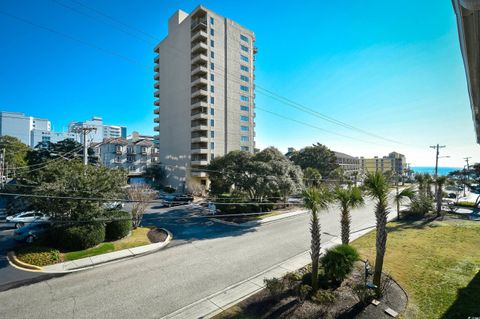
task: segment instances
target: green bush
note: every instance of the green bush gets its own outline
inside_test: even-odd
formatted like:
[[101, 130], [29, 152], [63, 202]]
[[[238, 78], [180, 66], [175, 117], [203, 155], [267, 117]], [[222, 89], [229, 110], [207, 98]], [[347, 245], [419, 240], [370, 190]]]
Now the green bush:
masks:
[[120, 239], [126, 237], [130, 232], [132, 228], [132, 222], [131, 218], [130, 213], [123, 211], [114, 210], [108, 212], [106, 218], [114, 220], [107, 223], [105, 229], [105, 236], [107, 241], [112, 241]]
[[55, 227], [52, 227], [50, 237], [56, 247], [70, 251], [83, 250], [97, 245], [105, 240], [105, 227], [103, 223], [97, 223], [93, 222], [88, 224], [84, 224]]
[[323, 290], [321, 289], [316, 292], [312, 297], [312, 301], [318, 304], [329, 305], [329, 304], [333, 304], [336, 300], [336, 295], [330, 290]]
[[302, 277], [299, 273], [295, 272], [289, 272], [284, 276], [284, 280], [286, 281], [288, 287], [291, 288], [292, 288], [300, 282], [302, 281]]
[[304, 284], [305, 285], [300, 285], [298, 288], [298, 294], [301, 300], [305, 300], [310, 294], [312, 291], [312, 287], [308, 285]]
[[33, 265], [40, 266], [44, 266], [60, 262], [60, 252], [56, 249], [48, 247], [40, 246], [25, 246], [18, 250], [16, 253], [17, 258], [21, 261]]
[[327, 250], [321, 258], [321, 262], [325, 273], [325, 276], [329, 279], [334, 283], [338, 284], [342, 282], [353, 269], [354, 263], [359, 257], [357, 250], [353, 247], [349, 245], [339, 245]]
[[282, 280], [277, 278], [273, 278], [271, 279], [264, 279], [264, 281], [266, 288], [270, 293], [273, 296], [278, 296], [284, 289], [284, 284]]

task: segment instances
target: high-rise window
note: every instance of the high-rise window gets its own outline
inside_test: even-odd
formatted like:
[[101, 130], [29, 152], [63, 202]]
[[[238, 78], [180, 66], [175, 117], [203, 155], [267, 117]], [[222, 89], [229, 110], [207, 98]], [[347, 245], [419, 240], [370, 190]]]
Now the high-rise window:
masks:
[[214, 74], [210, 74], [210, 80], [213, 81], [214, 81]]
[[242, 126], [240, 127], [241, 131], [249, 131], [249, 127], [247, 126]]
[[241, 70], [244, 71], [248, 72], [249, 70], [249, 68], [248, 67], [244, 65], [240, 65]]
[[247, 121], [248, 123], [249, 119], [248, 116], [241, 115], [240, 118], [241, 121]]
[[210, 66], [211, 70], [214, 70], [214, 63], [212, 62], [211, 61]]
[[210, 24], [214, 25], [214, 18], [212, 17], [210, 17]]
[[212, 60], [214, 57], [214, 51], [211, 51], [210, 53]]
[[210, 144], [210, 148], [213, 149], [214, 149], [214, 142], [211, 142]]
[[214, 93], [214, 87], [212, 84], [210, 87], [210, 92], [213, 93]]
[[214, 29], [210, 29], [210, 32], [211, 36], [214, 36]]
[[247, 47], [243, 45], [239, 46], [242, 48], [240, 49], [246, 52], [250, 52], [249, 51], [248, 47]]
[[241, 151], [249, 151], [249, 147], [247, 146], [241, 146]]
[[212, 107], [210, 110], [210, 113], [213, 117], [214, 113], [214, 109]]
[[249, 77], [248, 77], [244, 75], [240, 75], [240, 79], [244, 81], [249, 82]]
[[214, 98], [212, 95], [210, 98], [210, 103], [213, 104], [214, 104]]
[[246, 86], [242, 85], [240, 85], [240, 89], [245, 92], [248, 92], [249, 90], [250, 89]]
[[214, 121], [212, 118], [210, 121], [210, 126], [214, 126]]
[[240, 55], [241, 60], [247, 62], [249, 61], [249, 58], [248, 57], [244, 55]]
[[215, 134], [215, 132], [214, 131], [210, 131], [210, 137], [213, 138], [214, 138]]
[[214, 40], [210, 40], [210, 46], [213, 47], [214, 47]]
[[249, 141], [249, 137], [247, 136], [241, 136], [240, 140], [243, 142], [248, 142]]
[[241, 101], [248, 102], [249, 101], [249, 97], [247, 96], [241, 95], [240, 97]]
[[244, 105], [241, 105], [240, 107], [241, 111], [249, 111], [249, 107]]
[[248, 37], [244, 36], [245, 35], [240, 35], [240, 39], [243, 41], [247, 42], [248, 44], [249, 40]]

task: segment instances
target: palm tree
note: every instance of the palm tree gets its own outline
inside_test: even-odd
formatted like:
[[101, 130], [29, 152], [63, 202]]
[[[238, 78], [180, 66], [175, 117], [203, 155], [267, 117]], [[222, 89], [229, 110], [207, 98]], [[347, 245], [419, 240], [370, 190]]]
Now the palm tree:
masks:
[[310, 167], [307, 167], [304, 171], [304, 176], [306, 180], [306, 183], [307, 187], [310, 187], [318, 185], [322, 177], [318, 169]]
[[426, 189], [425, 184], [425, 178], [424, 174], [416, 174], [415, 177], [415, 179], [418, 184], [418, 189], [419, 195], [424, 195], [425, 189]]
[[447, 177], [445, 176], [437, 176], [436, 181], [437, 188], [436, 201], [436, 209], [437, 217], [439, 217], [441, 212], [442, 197], [443, 193], [443, 188], [445, 184], [447, 181]]
[[348, 189], [344, 189], [338, 186], [335, 190], [335, 198], [339, 203], [341, 210], [341, 234], [342, 244], [349, 244], [349, 239], [351, 219], [350, 210], [354, 208], [358, 207], [364, 204], [364, 200], [360, 188], [354, 187]]
[[321, 187], [323, 188], [310, 188], [306, 189], [303, 193], [304, 201], [304, 206], [311, 211], [311, 225], [310, 229], [311, 237], [311, 254], [310, 252], [312, 263], [312, 287], [314, 292], [316, 292], [318, 288], [318, 270], [320, 251], [320, 226], [318, 216], [318, 211], [321, 209], [325, 209], [331, 201], [331, 194], [327, 188]]
[[433, 178], [432, 177], [429, 173], [425, 173], [424, 176], [425, 185], [426, 189], [426, 194], [430, 199], [433, 197], [432, 192], [431, 186], [434, 182]]
[[384, 175], [378, 171], [374, 173], [369, 173], [365, 181], [365, 187], [367, 190], [369, 196], [377, 201], [375, 209], [376, 223], [376, 252], [375, 267], [373, 281], [377, 288], [377, 294], [380, 294], [381, 275], [383, 267], [384, 257], [386, 250], [387, 234], [386, 230], [387, 218], [389, 212], [388, 201], [389, 184]]
[[400, 217], [400, 205], [404, 203], [406, 199], [413, 199], [415, 195], [415, 190], [411, 187], [405, 188], [399, 192], [398, 187], [397, 188], [397, 192], [394, 198], [394, 202], [396, 203], [397, 209], [397, 218], [399, 221]]

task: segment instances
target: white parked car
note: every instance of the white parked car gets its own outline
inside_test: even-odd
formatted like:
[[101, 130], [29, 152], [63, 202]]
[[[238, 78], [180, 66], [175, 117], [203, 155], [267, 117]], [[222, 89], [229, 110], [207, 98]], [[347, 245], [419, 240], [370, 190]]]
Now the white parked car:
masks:
[[24, 212], [11, 216], [7, 216], [6, 221], [9, 223], [14, 223], [17, 229], [22, 227], [26, 224], [36, 222], [46, 221], [50, 219], [50, 217], [42, 213], [33, 211], [28, 211], [30, 212]]
[[124, 203], [122, 202], [112, 201], [114, 202], [105, 202], [103, 205], [105, 209], [122, 209], [124, 207]]

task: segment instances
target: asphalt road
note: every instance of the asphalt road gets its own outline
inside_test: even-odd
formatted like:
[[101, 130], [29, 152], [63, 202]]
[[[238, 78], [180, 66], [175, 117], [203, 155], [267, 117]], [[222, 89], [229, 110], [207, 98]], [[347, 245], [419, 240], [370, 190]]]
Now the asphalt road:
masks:
[[[67, 317], [88, 318], [158, 318], [252, 276], [304, 251], [309, 248], [309, 216], [304, 214], [248, 228], [211, 224], [204, 220], [191, 225], [192, 219], [187, 219], [180, 210], [176, 213], [167, 211], [171, 224], [165, 220], [163, 226], [174, 226], [179, 228], [172, 231], [177, 236], [177, 244], [153, 254], [108, 265], [87, 271], [76, 273], [5, 291], [0, 293], [1, 318], [63, 318]], [[338, 208], [321, 214], [322, 243], [339, 235], [340, 229]], [[372, 202], [368, 201], [365, 206], [352, 212], [352, 232], [375, 224]], [[161, 210], [145, 217], [152, 222], [159, 223]], [[197, 229], [201, 223], [206, 223], [200, 227], [207, 228], [204, 235], [197, 231], [189, 232], [189, 229]], [[220, 229], [220, 233], [216, 235], [214, 229]]]

